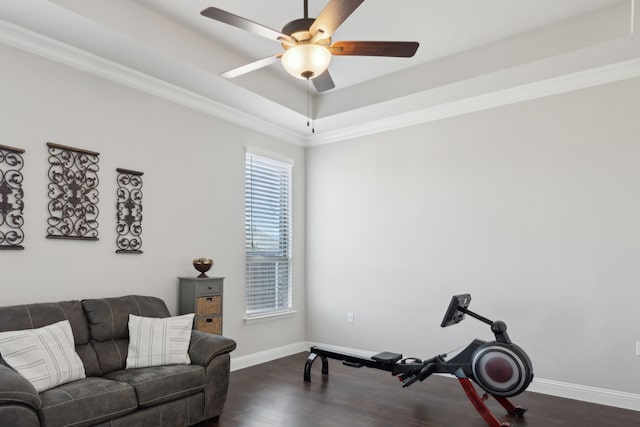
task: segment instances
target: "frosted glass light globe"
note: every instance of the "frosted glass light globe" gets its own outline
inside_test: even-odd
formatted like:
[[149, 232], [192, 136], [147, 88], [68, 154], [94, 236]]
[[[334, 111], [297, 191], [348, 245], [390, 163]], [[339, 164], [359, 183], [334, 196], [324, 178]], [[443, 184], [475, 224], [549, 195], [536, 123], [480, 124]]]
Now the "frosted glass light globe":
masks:
[[284, 54], [281, 61], [286, 71], [293, 76], [300, 79], [312, 79], [323, 73], [327, 68], [331, 60], [331, 54], [328, 49], [322, 46], [314, 44], [302, 44], [289, 48]]

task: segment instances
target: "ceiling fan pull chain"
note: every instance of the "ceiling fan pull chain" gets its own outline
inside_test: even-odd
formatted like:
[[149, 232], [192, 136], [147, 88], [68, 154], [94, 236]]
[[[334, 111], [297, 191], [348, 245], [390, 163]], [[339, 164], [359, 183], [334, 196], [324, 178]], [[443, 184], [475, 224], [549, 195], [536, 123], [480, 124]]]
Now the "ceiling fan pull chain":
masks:
[[306, 88], [306, 97], [307, 97], [306, 101], [307, 123], [307, 127], [311, 126], [310, 125], [310, 89], [309, 91], [310, 83], [310, 79], [307, 79]]
[[310, 95], [309, 99], [310, 109], [311, 127], [312, 134], [316, 133], [315, 132], [315, 121], [313, 111], [313, 99]]
[[315, 126], [313, 116], [313, 102], [310, 89], [311, 81], [310, 79], [307, 79], [307, 127], [311, 127], [311, 132], [315, 134]]

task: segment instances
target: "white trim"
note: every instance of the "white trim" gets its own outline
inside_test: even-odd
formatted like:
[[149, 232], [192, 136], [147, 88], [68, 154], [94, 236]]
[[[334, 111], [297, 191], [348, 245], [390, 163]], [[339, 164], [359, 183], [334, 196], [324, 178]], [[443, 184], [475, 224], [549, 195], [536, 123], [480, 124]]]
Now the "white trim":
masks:
[[[544, 80], [464, 98], [454, 101], [370, 122], [364, 122], [354, 126], [346, 127], [333, 131], [322, 132], [308, 138], [308, 146], [315, 146], [333, 143], [355, 138], [444, 119], [470, 113], [572, 91], [632, 78], [640, 76], [640, 58], [626, 61]], [[315, 121], [321, 123], [322, 119]]]
[[260, 323], [287, 318], [293, 317], [298, 312], [294, 310], [288, 310], [284, 311], [271, 313], [243, 318], [245, 324], [249, 325], [250, 324]]
[[100, 77], [158, 97], [192, 109], [236, 124], [296, 145], [305, 145], [305, 138], [299, 134], [295, 132], [206, 97], [151, 76], [45, 36], [0, 19], [0, 42], [25, 51], [63, 64]]
[[535, 378], [528, 388], [528, 391], [560, 397], [610, 406], [633, 410], [640, 411], [640, 394], [636, 394], [608, 389], [587, 386], [556, 381], [538, 378]]
[[[598, 404], [632, 410], [640, 411], [640, 394], [631, 393], [607, 389], [538, 378], [535, 378], [526, 391]], [[371, 351], [311, 342], [298, 342], [292, 344], [231, 359], [231, 371], [245, 368], [302, 352], [306, 352], [314, 345], [340, 352], [345, 352], [368, 357], [376, 353]], [[301, 365], [299, 373], [302, 377], [304, 367]]]
[[637, 0], [631, 0], [631, 4], [630, 23], [630, 33], [632, 37], [636, 36], [635, 26], [636, 24], [636, 12]]
[[245, 153], [252, 154], [264, 157], [294, 166], [296, 162], [290, 158], [263, 148], [251, 146], [245, 146]]
[[[337, 142], [483, 110], [640, 76], [640, 59], [625, 61], [502, 90], [491, 91], [481, 95], [468, 97], [415, 111], [392, 115], [384, 119], [372, 120], [357, 120], [358, 124], [308, 136], [237, 109], [148, 75], [0, 19], [0, 42], [127, 86], [232, 123], [293, 144], [303, 146], [313, 146]], [[632, 4], [633, 26], [638, 26], [636, 16], [638, 9], [635, 0]], [[323, 118], [315, 121], [321, 127]]]
[[[308, 351], [309, 347], [307, 343], [303, 341], [287, 345], [242, 356], [236, 357], [232, 357], [231, 362], [231, 372], [260, 364], [302, 352]], [[302, 378], [303, 367], [301, 367], [300, 375]]]

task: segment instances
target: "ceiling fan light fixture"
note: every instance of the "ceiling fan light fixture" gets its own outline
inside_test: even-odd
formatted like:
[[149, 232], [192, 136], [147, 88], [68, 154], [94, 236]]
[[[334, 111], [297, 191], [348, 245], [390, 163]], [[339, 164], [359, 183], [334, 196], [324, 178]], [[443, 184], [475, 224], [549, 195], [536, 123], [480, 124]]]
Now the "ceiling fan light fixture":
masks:
[[331, 53], [326, 47], [315, 44], [301, 44], [287, 49], [282, 57], [281, 61], [286, 71], [293, 76], [300, 79], [312, 79], [323, 73], [328, 67], [331, 60]]

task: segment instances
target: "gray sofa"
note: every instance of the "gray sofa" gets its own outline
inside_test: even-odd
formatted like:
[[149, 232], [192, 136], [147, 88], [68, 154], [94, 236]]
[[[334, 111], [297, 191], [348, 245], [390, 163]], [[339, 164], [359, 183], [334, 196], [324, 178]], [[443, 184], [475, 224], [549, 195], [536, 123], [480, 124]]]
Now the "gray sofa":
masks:
[[77, 352], [84, 365], [86, 378], [58, 386], [40, 393], [29, 382], [0, 359], [0, 427], [107, 426], [111, 427], [160, 426], [187, 426], [218, 417], [222, 412], [229, 384], [230, 352], [236, 348], [236, 342], [223, 336], [192, 331], [189, 349], [191, 365], [175, 365], [130, 369], [125, 369], [128, 346], [128, 314], [149, 317], [170, 317], [169, 310], [160, 298], [133, 295], [124, 297], [0, 307], [0, 332], [37, 328], [67, 319], [71, 325]]

